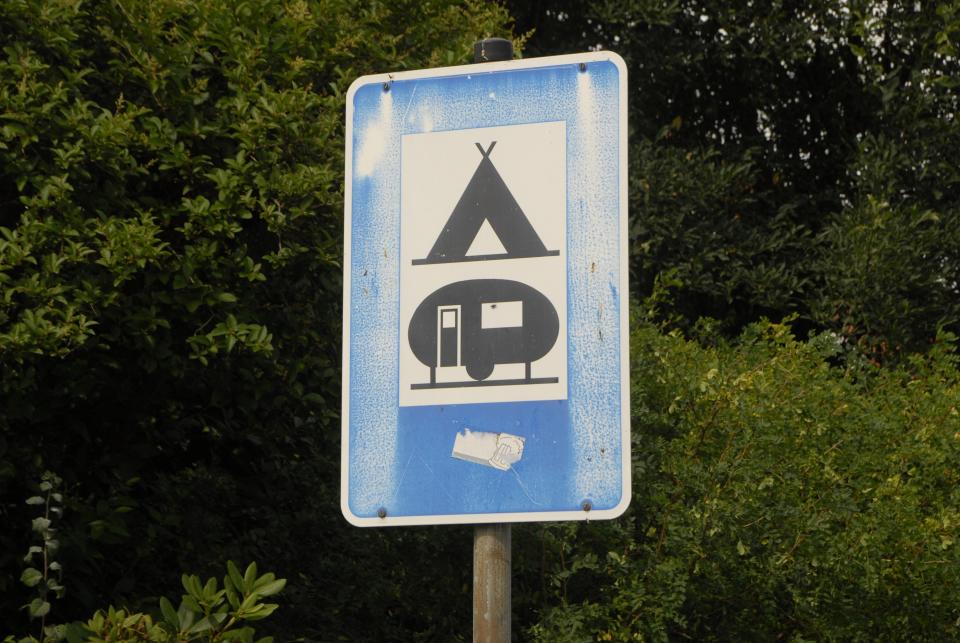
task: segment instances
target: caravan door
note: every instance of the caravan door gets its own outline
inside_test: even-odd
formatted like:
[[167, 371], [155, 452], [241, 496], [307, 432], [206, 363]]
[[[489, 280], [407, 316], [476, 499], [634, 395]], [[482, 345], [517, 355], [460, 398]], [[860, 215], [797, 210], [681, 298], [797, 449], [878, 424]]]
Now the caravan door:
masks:
[[458, 366], [460, 362], [461, 334], [460, 313], [460, 306], [451, 306], [447, 305], [437, 307], [437, 348], [438, 352], [437, 359], [437, 365], [441, 367]]

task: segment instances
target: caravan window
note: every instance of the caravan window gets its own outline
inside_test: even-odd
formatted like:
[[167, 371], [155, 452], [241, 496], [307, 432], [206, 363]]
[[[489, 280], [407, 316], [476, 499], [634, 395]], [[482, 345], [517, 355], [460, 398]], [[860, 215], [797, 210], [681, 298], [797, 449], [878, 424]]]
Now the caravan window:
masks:
[[523, 312], [522, 301], [510, 301], [506, 302], [495, 302], [482, 304], [481, 311], [481, 328], [485, 329], [494, 328], [500, 328], [519, 327], [523, 325]]

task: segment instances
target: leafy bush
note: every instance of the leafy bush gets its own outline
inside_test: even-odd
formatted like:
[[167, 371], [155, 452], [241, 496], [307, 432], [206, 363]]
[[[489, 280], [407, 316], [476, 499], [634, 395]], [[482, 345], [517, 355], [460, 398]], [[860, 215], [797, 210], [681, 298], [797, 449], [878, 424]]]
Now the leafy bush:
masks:
[[[223, 579], [223, 588], [219, 590], [216, 578], [210, 578], [202, 585], [198, 576], [183, 574], [181, 581], [185, 592], [177, 610], [166, 597], [161, 597], [159, 603], [161, 617], [155, 621], [149, 614], [137, 613], [111, 607], [105, 610], [99, 610], [85, 623], [74, 623], [43, 628], [42, 643], [55, 643], [64, 639], [71, 643], [105, 643], [110, 642], [137, 643], [143, 641], [162, 643], [185, 643], [193, 641], [253, 643], [256, 631], [243, 623], [262, 620], [274, 612], [279, 605], [259, 602], [280, 592], [286, 584], [286, 579], [276, 579], [273, 573], [258, 575], [256, 563], [251, 563], [242, 575], [232, 561], [227, 562], [228, 573]], [[4, 639], [5, 643], [39, 643], [33, 636], [17, 640], [11, 635]], [[272, 637], [263, 637], [255, 643], [272, 643]]]
[[[164, 623], [146, 614], [172, 587], [167, 568], [213, 573], [210, 560], [257, 558], [295, 581], [287, 593], [294, 618], [272, 625], [280, 636], [370, 640], [458, 640], [469, 622], [470, 538], [465, 527], [358, 533], [338, 517], [340, 274], [344, 93], [360, 73], [466, 62], [477, 37], [507, 34], [507, 14], [496, 3], [319, 0], [0, 1], [0, 573], [0, 622], [30, 627], [24, 603], [41, 616], [60, 582], [21, 587], [34, 514], [32, 481], [49, 469], [62, 477], [57, 534], [37, 529], [46, 544], [55, 540], [68, 592], [54, 604], [57, 621], [76, 619], [112, 602], [130, 608], [100, 613], [90, 627], [139, 627], [166, 636]], [[881, 19], [860, 12], [814, 29], [801, 11], [829, 17], [834, 5], [767, 7], [706, 1], [653, 4], [637, 0], [633, 20], [610, 14], [616, 3], [587, 3], [582, 13], [604, 21], [564, 20], [570, 34], [591, 46], [620, 36], [640, 100], [634, 100], [633, 271], [644, 293], [668, 278], [686, 289], [665, 312], [708, 340], [706, 348], [640, 322], [634, 333], [635, 501], [631, 515], [614, 524], [519, 527], [515, 610], [532, 635], [547, 639], [957, 639], [957, 471], [957, 373], [950, 336], [933, 329], [956, 318], [957, 197], [955, 93], [957, 14], [949, 7], [893, 5]], [[766, 310], [803, 310], [813, 322], [837, 332], [799, 343], [782, 325], [759, 324], [729, 346], [697, 318], [706, 311], [736, 329]], [[840, 355], [852, 345], [882, 355], [884, 339], [896, 351], [930, 346], [930, 354], [882, 371]], [[833, 147], [811, 149], [806, 117], [823, 124]], [[912, 35], [898, 47], [874, 46], [878, 29]], [[903, 132], [896, 143], [879, 138], [884, 130]], [[759, 107], [772, 126], [756, 128]]]
[[802, 343], [793, 337], [787, 325], [764, 322], [748, 327], [736, 343], [708, 348], [643, 322], [633, 332], [634, 500], [629, 515], [614, 524], [555, 529], [563, 564], [553, 564], [554, 604], [530, 632], [540, 640], [953, 640], [960, 636], [960, 609], [953, 589], [960, 584], [960, 382], [953, 336], [942, 335], [926, 357], [913, 357], [900, 368], [841, 369], [829, 363], [842, 349], [835, 335], [824, 334]]
[[[344, 98], [348, 83], [363, 73], [468, 62], [476, 38], [508, 34], [506, 13], [497, 5], [458, 2], [308, 0], [0, 1], [0, 413], [0, 623], [28, 625], [19, 607], [34, 597], [17, 584], [30, 535], [29, 509], [22, 502], [43, 470], [56, 471], [63, 479], [64, 508], [58, 557], [70, 589], [57, 605], [59, 619], [79, 618], [108, 603], [126, 604], [136, 613], [171, 588], [167, 569], [194, 569], [210, 575], [210, 560], [256, 558], [298, 582], [289, 599], [303, 618], [274, 625], [290, 637], [380, 627], [347, 588], [375, 575], [389, 597], [403, 572], [378, 573], [362, 561], [387, 556], [396, 544], [355, 532], [337, 517], [339, 431], [343, 135]], [[420, 534], [407, 543], [422, 557], [430, 546]], [[324, 551], [353, 551], [352, 556], [318, 557]], [[451, 610], [438, 606], [440, 623]]]
[[627, 61], [631, 90], [630, 228], [632, 289], [642, 298], [650, 294], [659, 275], [670, 269], [682, 286], [671, 307], [689, 330], [703, 315], [719, 319], [721, 331], [730, 339], [750, 322], [798, 313], [805, 328], [834, 331], [880, 361], [927, 348], [941, 325], [957, 334], [960, 325], [960, 168], [955, 160], [959, 145], [960, 9], [956, 1], [918, 3], [871, 0], [843, 5], [832, 0], [768, 3], [746, 0], [705, 0], [592, 2], [556, 0], [549, 7], [519, 0], [508, 3], [520, 29], [536, 28], [525, 49], [536, 56], [602, 47], [619, 52]]

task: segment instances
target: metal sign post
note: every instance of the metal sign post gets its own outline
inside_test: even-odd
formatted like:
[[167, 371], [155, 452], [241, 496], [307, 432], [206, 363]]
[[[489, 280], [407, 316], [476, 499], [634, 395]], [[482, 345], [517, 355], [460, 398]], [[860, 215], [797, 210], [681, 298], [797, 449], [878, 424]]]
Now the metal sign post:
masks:
[[476, 525], [474, 533], [473, 587], [473, 643], [505, 643], [511, 640], [512, 591], [511, 564], [512, 549], [510, 524], [502, 524]]
[[513, 61], [508, 40], [485, 40], [474, 48], [479, 64], [369, 75], [355, 80], [346, 96], [344, 303], [341, 507], [346, 520], [360, 527], [451, 524], [483, 525], [475, 533], [475, 641], [510, 641], [510, 522], [611, 519], [623, 513], [630, 501], [628, 268], [627, 257], [627, 86], [625, 61], [608, 50]]
[[[511, 639], [512, 589], [512, 538], [510, 523], [482, 524], [474, 526], [473, 581], [473, 643], [508, 643]], [[508, 39], [492, 38], [476, 42], [474, 52], [474, 64], [478, 63], [509, 60], [513, 59], [513, 46]]]

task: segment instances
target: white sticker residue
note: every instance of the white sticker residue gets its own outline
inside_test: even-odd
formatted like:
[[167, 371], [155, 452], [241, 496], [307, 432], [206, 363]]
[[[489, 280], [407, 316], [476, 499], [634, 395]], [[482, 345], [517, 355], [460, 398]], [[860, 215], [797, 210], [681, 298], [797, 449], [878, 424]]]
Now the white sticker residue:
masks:
[[507, 470], [514, 463], [522, 458], [525, 438], [505, 433], [480, 432], [465, 429], [463, 433], [457, 433], [453, 448], [452, 457], [483, 465], [490, 466], [500, 470]]

